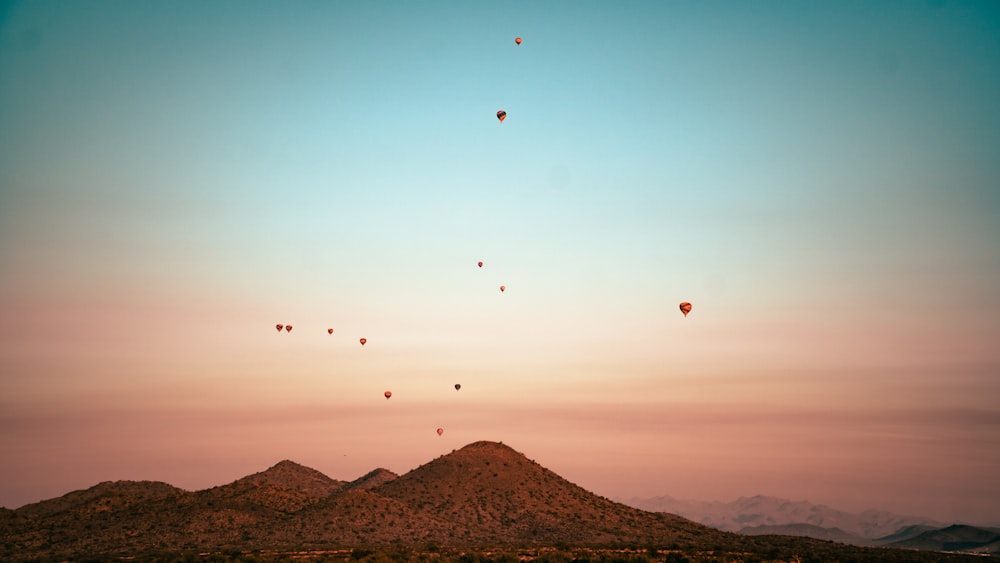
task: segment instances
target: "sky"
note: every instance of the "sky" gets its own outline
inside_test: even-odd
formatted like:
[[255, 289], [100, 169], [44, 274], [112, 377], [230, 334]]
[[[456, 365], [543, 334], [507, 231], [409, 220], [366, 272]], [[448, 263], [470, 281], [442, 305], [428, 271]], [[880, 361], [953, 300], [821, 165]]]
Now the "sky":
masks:
[[761, 493], [848, 510], [878, 509], [951, 521], [1000, 523], [1000, 51], [1000, 4], [986, 1], [727, 1], [325, 2], [38, 0], [0, 3], [0, 478], [0, 506], [14, 508], [109, 480], [160, 480], [192, 491], [224, 484], [288, 458], [345, 481], [380, 466], [400, 474], [476, 440], [499, 440], [573, 482], [603, 496], [729, 500]]

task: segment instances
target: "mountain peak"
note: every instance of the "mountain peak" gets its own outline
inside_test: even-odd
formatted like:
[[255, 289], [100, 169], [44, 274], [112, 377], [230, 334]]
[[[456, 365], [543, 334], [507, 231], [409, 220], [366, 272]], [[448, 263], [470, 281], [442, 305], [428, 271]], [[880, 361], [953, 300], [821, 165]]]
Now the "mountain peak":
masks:
[[264, 471], [250, 475], [237, 482], [256, 485], [267, 485], [283, 489], [292, 489], [302, 491], [320, 496], [325, 496], [341, 488], [343, 483], [333, 479], [318, 471], [288, 460], [283, 460]]
[[280, 461], [264, 471], [279, 470], [288, 470], [309, 469], [304, 466], [293, 461], [286, 459]]
[[453, 451], [451, 455], [457, 455], [461, 457], [469, 456], [499, 458], [508, 460], [519, 459], [528, 459], [523, 454], [506, 445], [501, 442], [485, 441], [478, 441], [469, 444], [457, 450]]
[[357, 479], [344, 485], [344, 489], [371, 489], [380, 485], [396, 479], [398, 475], [384, 468], [378, 468], [369, 472]]
[[[744, 559], [749, 555], [770, 560], [790, 560], [794, 553], [817, 553], [829, 560], [884, 560], [881, 553], [871, 554], [809, 539], [768, 536], [752, 538], [711, 529], [674, 515], [644, 511], [621, 505], [582, 489], [502, 443], [481, 441], [441, 456], [399, 477], [385, 469], [375, 469], [347, 487], [317, 471], [287, 460], [230, 484], [190, 493], [156, 482], [104, 482], [92, 488], [12, 511], [0, 509], [0, 559], [67, 559], [83, 553], [109, 559], [161, 550], [213, 553], [224, 549], [273, 550], [277, 553], [302, 553], [303, 546], [386, 547], [433, 545], [464, 549], [486, 546], [546, 548], [563, 544], [581, 547], [613, 547], [617, 555], [622, 545], [670, 546], [671, 551], [703, 554], [709, 550], [725, 559]], [[946, 544], [977, 542], [977, 550], [993, 550], [992, 535], [981, 538], [962, 528], [947, 530], [956, 540]], [[919, 559], [904, 551], [897, 559], [942, 561], [940, 552]], [[392, 479], [366, 491], [361, 485], [380, 478]]]
[[679, 517], [653, 514], [637, 510], [593, 494], [559, 476], [513, 449], [499, 442], [478, 441], [438, 458], [372, 490], [380, 495], [429, 514], [439, 521], [451, 521], [467, 530], [464, 537], [471, 541], [502, 544], [521, 543], [533, 544], [563, 542], [587, 545], [621, 541], [627, 537], [639, 542], [687, 538], [696, 525]]

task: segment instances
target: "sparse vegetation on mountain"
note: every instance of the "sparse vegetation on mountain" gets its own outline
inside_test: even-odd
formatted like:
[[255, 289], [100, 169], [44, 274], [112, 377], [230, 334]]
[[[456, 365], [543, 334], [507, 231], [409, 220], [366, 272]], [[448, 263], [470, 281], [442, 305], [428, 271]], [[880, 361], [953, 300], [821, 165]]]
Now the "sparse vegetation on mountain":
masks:
[[569, 482], [508, 447], [494, 442], [476, 442], [399, 476], [380, 469], [348, 484], [288, 461], [230, 484], [190, 493], [163, 483], [111, 482], [0, 514], [0, 558], [10, 561], [132, 558], [161, 561], [269, 561], [297, 559], [398, 563], [411, 561], [448, 563], [537, 561], [559, 563], [624, 563], [656, 561], [982, 561], [971, 556], [848, 546], [831, 542], [784, 536], [743, 536], [710, 528], [674, 515], [650, 513], [610, 501]]

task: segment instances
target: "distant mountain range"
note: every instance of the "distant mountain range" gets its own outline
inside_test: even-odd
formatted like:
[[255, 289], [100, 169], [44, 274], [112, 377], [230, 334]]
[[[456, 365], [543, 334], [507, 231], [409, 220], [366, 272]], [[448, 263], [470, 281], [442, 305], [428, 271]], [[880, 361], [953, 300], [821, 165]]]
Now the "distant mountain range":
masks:
[[[353, 481], [339, 481], [290, 461], [283, 461], [266, 470], [217, 487], [191, 493], [162, 482], [138, 481], [109, 482], [13, 510], [0, 509], [0, 560], [108, 558], [176, 559], [178, 554], [199, 558], [212, 553], [238, 558], [267, 552], [279, 558], [353, 549], [359, 560], [372, 550], [392, 551], [394, 561], [435, 559], [447, 563], [472, 550], [496, 553], [500, 550], [557, 549], [576, 559], [595, 557], [575, 550], [604, 549], [642, 554], [651, 553], [678, 560], [688, 559], [789, 561], [797, 559], [872, 561], [980, 561], [969, 556], [847, 545], [807, 538], [774, 535], [754, 536], [721, 531], [672, 514], [642, 510], [595, 495], [566, 480], [503, 444], [483, 441], [443, 455], [401, 476], [379, 468]], [[917, 546], [931, 545], [919, 535], [899, 539]], [[953, 545], [967, 541], [958, 530], [949, 540]], [[516, 551], [511, 557], [524, 558], [528, 552]]]
[[620, 502], [645, 510], [676, 514], [714, 528], [746, 535], [786, 535], [806, 537], [861, 546], [887, 546], [938, 551], [964, 551], [980, 553], [1000, 553], [998, 529], [986, 526], [948, 525], [928, 518], [912, 516], [903, 516], [884, 511], [869, 510], [859, 513], [850, 513], [812, 503], [759, 495], [751, 497], [742, 497], [732, 502], [720, 502], [681, 500], [668, 496], [661, 496], [645, 499], [633, 497]]
[[758, 495], [751, 497], [743, 497], [731, 502], [712, 502], [676, 499], [669, 496], [660, 496], [648, 499], [632, 498], [621, 502], [644, 510], [673, 513], [717, 529], [735, 532], [763, 526], [771, 527], [798, 524], [807, 524], [828, 529], [838, 528], [844, 533], [862, 538], [873, 539], [894, 533], [906, 526], [919, 525], [941, 527], [946, 524], [921, 517], [896, 515], [885, 511], [867, 510], [859, 514], [845, 512], [822, 505], [767, 496]]

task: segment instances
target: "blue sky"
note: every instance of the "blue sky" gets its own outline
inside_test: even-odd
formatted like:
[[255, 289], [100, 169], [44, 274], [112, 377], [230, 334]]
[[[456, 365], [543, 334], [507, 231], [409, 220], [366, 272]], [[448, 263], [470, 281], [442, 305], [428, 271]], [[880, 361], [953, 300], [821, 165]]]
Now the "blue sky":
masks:
[[[10, 507], [111, 478], [158, 478], [188, 487], [211, 486], [287, 456], [345, 480], [381, 464], [400, 473], [443, 451], [479, 439], [501, 439], [599, 494], [728, 498], [758, 492], [866, 506], [877, 489], [886, 507], [946, 518], [999, 519], [991, 477], [1000, 462], [997, 408], [1000, 311], [1000, 6], [989, 2], [423, 2], [35, 2], [0, 3], [0, 317], [16, 320], [0, 328], [0, 445], [20, 459], [1, 474], [0, 503]], [[446, 435], [426, 447], [400, 429], [434, 419], [456, 378], [469, 402], [450, 418]], [[358, 445], [350, 466], [301, 444], [289, 450], [287, 432]], [[227, 443], [255, 412], [286, 422], [265, 427], [256, 449]], [[393, 405], [418, 396], [402, 418], [374, 418], [366, 401], [395, 386]], [[202, 448], [187, 447], [184, 421], [209, 416], [219, 423]], [[116, 437], [107, 427], [149, 426], [164, 447], [139, 456], [141, 436]], [[633, 446], [667, 439], [693, 462], [680, 468], [670, 455], [642, 457]], [[913, 463], [912, 457], [951, 459], [886, 491], [886, 482]], [[66, 448], [67, 425], [86, 429], [87, 455]], [[739, 444], [706, 413], [715, 413], [751, 433]], [[837, 444], [834, 477], [812, 463]], [[743, 444], [773, 464], [742, 468]], [[78, 478], [43, 469], [71, 460], [81, 468]], [[944, 492], [916, 501], [906, 492], [916, 486]], [[274, 323], [295, 323], [297, 330], [278, 342]], [[957, 474], [970, 488], [953, 492], [941, 483]], [[778, 467], [813, 470], [808, 485]], [[872, 452], [883, 452], [885, 470], [871, 476]], [[791, 463], [783, 446], [793, 439], [803, 444]], [[784, 432], [774, 420], [812, 420]], [[676, 309], [681, 300], [695, 304], [686, 320]], [[829, 418], [859, 421], [841, 429]]]

